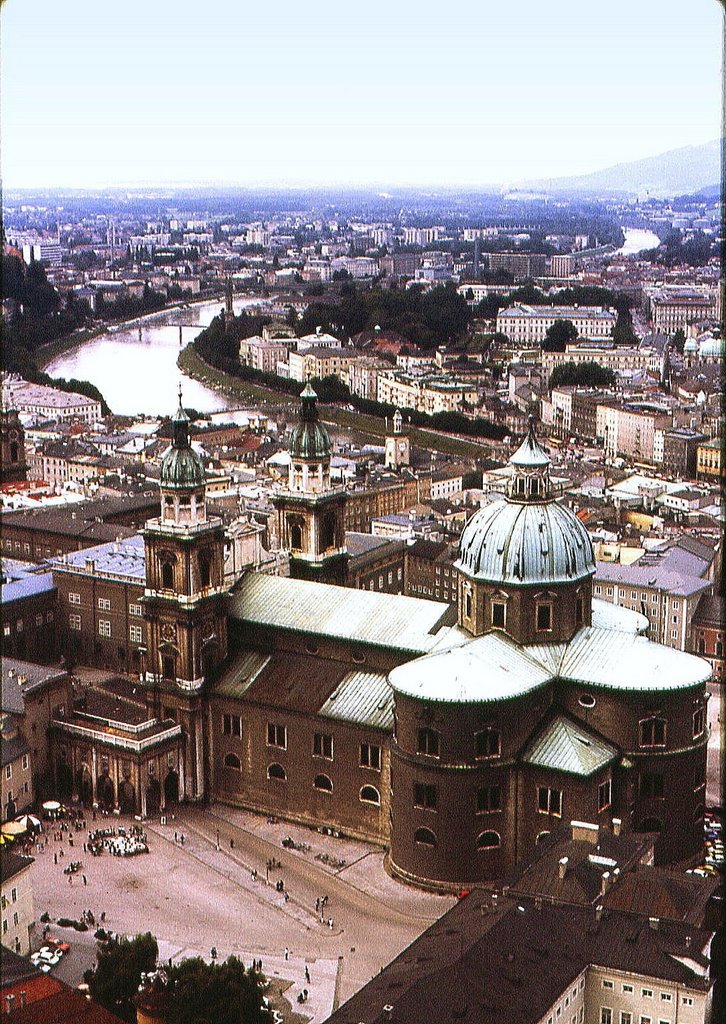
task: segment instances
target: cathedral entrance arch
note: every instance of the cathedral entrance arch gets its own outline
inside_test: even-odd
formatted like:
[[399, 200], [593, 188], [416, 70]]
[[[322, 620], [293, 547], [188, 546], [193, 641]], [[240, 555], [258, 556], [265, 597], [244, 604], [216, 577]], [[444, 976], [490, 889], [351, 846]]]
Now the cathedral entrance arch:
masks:
[[161, 788], [159, 780], [154, 777], [149, 780], [146, 792], [146, 800], [147, 814], [156, 814], [160, 810], [161, 800]]
[[136, 809], [136, 799], [135, 788], [129, 779], [124, 779], [120, 784], [118, 793], [119, 807], [122, 814], [133, 814]]
[[164, 792], [166, 804], [178, 803], [179, 798], [179, 778], [178, 774], [174, 769], [170, 769], [164, 781]]
[[115, 801], [114, 784], [108, 774], [103, 774], [98, 781], [97, 790], [97, 797], [99, 804], [107, 810], [113, 809]]
[[79, 798], [85, 806], [90, 806], [93, 802], [93, 784], [91, 774], [87, 764], [84, 763], [77, 773], [76, 785]]

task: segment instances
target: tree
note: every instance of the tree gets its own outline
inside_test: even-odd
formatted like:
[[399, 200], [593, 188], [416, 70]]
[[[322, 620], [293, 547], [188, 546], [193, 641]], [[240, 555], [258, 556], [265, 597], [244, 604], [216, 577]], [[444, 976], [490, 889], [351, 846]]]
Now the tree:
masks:
[[550, 377], [549, 383], [550, 389], [559, 385], [571, 385], [604, 388], [611, 388], [615, 386], [616, 378], [614, 371], [593, 361], [579, 363], [569, 362], [556, 366]]
[[241, 960], [233, 956], [221, 964], [208, 964], [200, 958], [187, 959], [169, 969], [169, 998], [167, 1017], [169, 1024], [256, 1024], [270, 1024], [271, 1016], [263, 1003], [263, 995], [258, 974], [246, 970]]
[[578, 336], [577, 330], [571, 320], [556, 319], [552, 325], [548, 328], [542, 344], [542, 350], [552, 352], [564, 352], [568, 343], [574, 342]]
[[96, 968], [87, 976], [91, 996], [97, 1003], [131, 1023], [136, 1020], [135, 1006], [132, 1001], [140, 982], [141, 973], [153, 971], [156, 966], [158, 951], [156, 939], [148, 932], [129, 939], [123, 937], [99, 943]]
[[673, 337], [673, 346], [679, 353], [683, 354], [686, 339], [685, 334], [682, 328], [678, 328]]

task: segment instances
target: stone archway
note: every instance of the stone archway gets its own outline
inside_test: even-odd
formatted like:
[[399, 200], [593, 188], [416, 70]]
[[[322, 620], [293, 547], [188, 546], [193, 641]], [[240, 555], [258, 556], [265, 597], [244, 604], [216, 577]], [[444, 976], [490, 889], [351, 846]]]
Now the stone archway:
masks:
[[84, 763], [77, 773], [76, 782], [76, 787], [80, 801], [86, 806], [91, 806], [94, 798], [92, 777], [87, 765]]
[[177, 803], [179, 799], [179, 778], [178, 774], [174, 769], [170, 769], [164, 781], [164, 789], [165, 801], [167, 805]]
[[122, 814], [133, 814], [136, 810], [136, 797], [135, 788], [129, 779], [125, 779], [119, 784], [118, 791], [118, 798], [119, 808]]
[[149, 779], [149, 781], [146, 792], [146, 812], [148, 816], [159, 812], [161, 803], [161, 787], [157, 778], [153, 777]]
[[106, 772], [98, 779], [97, 788], [97, 798], [99, 803], [107, 810], [113, 809], [115, 802], [114, 783]]

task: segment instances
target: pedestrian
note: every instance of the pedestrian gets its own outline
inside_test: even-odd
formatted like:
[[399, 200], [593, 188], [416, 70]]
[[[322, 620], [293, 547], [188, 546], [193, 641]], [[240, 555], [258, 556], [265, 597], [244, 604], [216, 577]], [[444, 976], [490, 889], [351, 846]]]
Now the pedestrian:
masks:
[[181, 833], [180, 841], [182, 846], [184, 845], [184, 835], [185, 834]]
[[284, 953], [284, 957], [287, 962], [289, 959], [289, 948], [285, 946]]
[[59, 852], [59, 856], [62, 857], [64, 856], [64, 852], [62, 847]]
[[70, 873], [68, 877], [69, 885], [70, 886], [72, 886], [72, 876]]
[[234, 840], [232, 837], [230, 840], [230, 848], [233, 849], [235, 848]]
[[284, 893], [284, 899], [285, 903], [287, 903], [290, 897], [289, 898], [289, 894], [286, 890]]
[[82, 878], [84, 886], [87, 886], [87, 879], [84, 873], [82, 876]]
[[100, 916], [100, 920], [101, 922], [105, 922], [106, 918], [106, 913], [104, 912], [102, 912]]
[[83, 844], [83, 850], [85, 854], [87, 851], [87, 845], [85, 841]]
[[320, 900], [319, 896], [316, 900], [315, 905], [315, 909], [316, 913], [318, 913], [320, 908]]
[[308, 966], [306, 964], [304, 973], [305, 975], [305, 980], [309, 985], [311, 981], [311, 978]]
[[332, 917], [328, 919], [328, 926], [331, 931], [333, 928], [333, 921]]
[[54, 852], [54, 864], [57, 865], [58, 861], [58, 857], [57, 852]]
[[176, 843], [178, 840], [178, 834], [176, 830], [175, 830], [174, 835], [174, 839]]
[[303, 992], [303, 1001], [306, 1002], [308, 998], [308, 989], [304, 987]]

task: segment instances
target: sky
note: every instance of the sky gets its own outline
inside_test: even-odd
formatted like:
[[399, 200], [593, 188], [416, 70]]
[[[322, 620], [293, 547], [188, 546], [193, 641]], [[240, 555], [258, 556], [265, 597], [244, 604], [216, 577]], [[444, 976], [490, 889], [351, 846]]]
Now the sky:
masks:
[[5, 0], [0, 9], [0, 165], [5, 189], [187, 184], [282, 185], [505, 185], [528, 179], [578, 174], [718, 138], [720, 128], [722, 7], [716, 0], [472, 0], [361, 0], [353, 4], [324, 0], [127, 0], [115, 4], [97, 0]]

